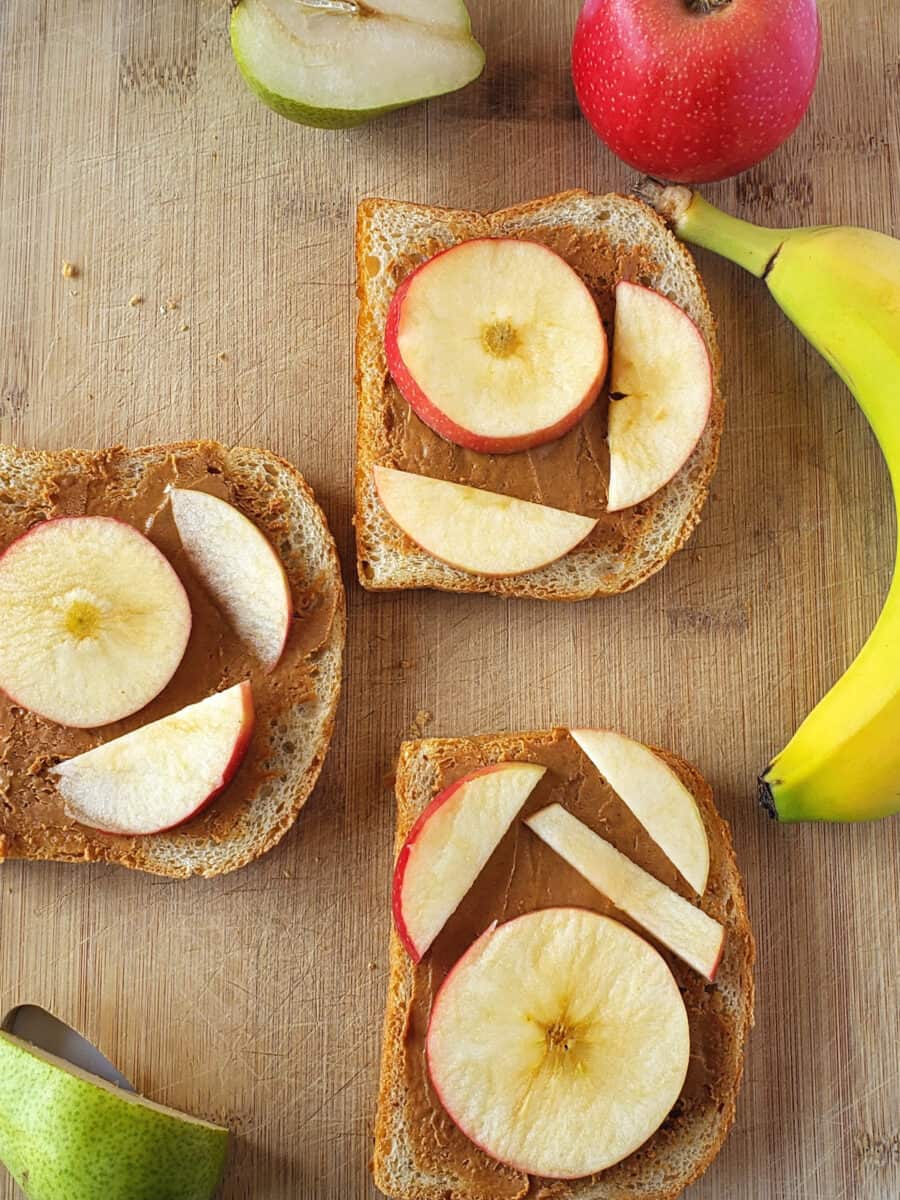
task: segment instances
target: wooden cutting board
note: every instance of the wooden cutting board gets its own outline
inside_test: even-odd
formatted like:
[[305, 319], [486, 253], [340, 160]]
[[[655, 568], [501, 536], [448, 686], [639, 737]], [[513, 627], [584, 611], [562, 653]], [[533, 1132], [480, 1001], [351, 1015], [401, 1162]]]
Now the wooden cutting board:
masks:
[[[0, 1009], [32, 1000], [76, 1024], [152, 1098], [227, 1122], [236, 1134], [225, 1200], [361, 1200], [375, 1195], [368, 1172], [385, 981], [393, 811], [388, 775], [403, 736], [604, 722], [683, 753], [706, 771], [733, 829], [758, 937], [758, 1012], [735, 1131], [691, 1200], [894, 1200], [900, 1193], [900, 824], [895, 820], [856, 828], [776, 827], [756, 808], [755, 775], [849, 662], [876, 618], [889, 578], [895, 544], [887, 475], [874, 440], [848, 393], [775, 308], [759, 283], [705, 254], [700, 261], [720, 323], [729, 410], [719, 469], [700, 530], [665, 572], [628, 596], [570, 607], [427, 594], [365, 595], [354, 581], [350, 486], [353, 457], [354, 207], [367, 194], [489, 209], [576, 185], [599, 190], [626, 188], [632, 175], [597, 142], [575, 108], [566, 62], [578, 0], [472, 0], [473, 18], [490, 60], [484, 80], [463, 92], [352, 132], [318, 132], [285, 123], [250, 97], [229, 57], [226, 0], [2, 0], [0, 15], [0, 434], [5, 441], [51, 448], [209, 436], [271, 447], [298, 464], [316, 489], [340, 545], [349, 593], [350, 634], [341, 717], [321, 782], [293, 832], [266, 859], [231, 877], [174, 884], [108, 867], [9, 863], [1, 870]], [[900, 23], [884, 0], [821, 0], [827, 53], [812, 111], [797, 136], [759, 169], [708, 191], [713, 201], [767, 224], [854, 222], [900, 235]]]

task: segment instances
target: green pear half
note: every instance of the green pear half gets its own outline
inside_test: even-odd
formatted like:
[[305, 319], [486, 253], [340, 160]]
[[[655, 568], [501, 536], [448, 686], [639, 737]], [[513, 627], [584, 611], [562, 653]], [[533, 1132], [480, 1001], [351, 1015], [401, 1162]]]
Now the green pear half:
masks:
[[211, 1200], [222, 1178], [229, 1131], [130, 1094], [6, 1032], [0, 1032], [0, 1158], [30, 1200]]
[[468, 11], [461, 0], [255, 0], [236, 0], [231, 17], [231, 41], [235, 58], [249, 86], [276, 112], [299, 123], [329, 128], [356, 126], [388, 111], [461, 88], [479, 76], [485, 64], [484, 52], [472, 35]]

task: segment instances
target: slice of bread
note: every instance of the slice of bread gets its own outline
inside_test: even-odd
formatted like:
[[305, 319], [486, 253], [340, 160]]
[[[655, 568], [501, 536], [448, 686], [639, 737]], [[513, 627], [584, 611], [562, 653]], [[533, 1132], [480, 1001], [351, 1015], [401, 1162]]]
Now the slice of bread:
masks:
[[[717, 459], [724, 408], [719, 386], [719, 357], [714, 322], [703, 285], [690, 254], [649, 207], [630, 197], [571, 191], [486, 215], [379, 199], [365, 199], [359, 206], [357, 224], [358, 320], [356, 353], [358, 401], [356, 492], [356, 530], [359, 579], [370, 590], [418, 588], [564, 600], [615, 594], [635, 587], [661, 568], [686, 541], [698, 521]], [[626, 277], [661, 291], [687, 312], [702, 332], [713, 364], [714, 396], [707, 428], [689, 459], [672, 480], [648, 500], [613, 520], [605, 516], [608, 463], [597, 468], [601, 475], [592, 501], [574, 491], [567, 504], [558, 502], [535, 483], [519, 497], [603, 518], [594, 533], [564, 558], [526, 575], [498, 578], [468, 574], [439, 561], [415, 545], [392, 521], [375, 495], [372, 467], [378, 465], [412, 469], [399, 450], [384, 345], [384, 331], [389, 304], [398, 284], [422, 262], [456, 243], [484, 236], [521, 238], [543, 242], [565, 257], [590, 287], [610, 335], [615, 282]], [[440, 463], [421, 467], [429, 473], [491, 489], [499, 458], [546, 462], [553, 443], [528, 458], [529, 451], [509, 456], [471, 455], [450, 448]], [[584, 420], [560, 442], [572, 462], [605, 454], [606, 392]], [[438, 437], [412, 419], [418, 437], [427, 439], [433, 461]]]
[[[519, 1200], [527, 1195], [564, 1200], [672, 1200], [710, 1165], [734, 1121], [736, 1097], [743, 1069], [745, 1040], [752, 1024], [754, 943], [728, 827], [715, 809], [710, 788], [696, 769], [670, 752], [656, 750], [697, 799], [710, 842], [710, 876], [701, 907], [727, 928], [723, 959], [712, 986], [650, 938], [668, 962], [683, 993], [691, 1022], [692, 1064], [716, 1064], [699, 1084], [688, 1085], [664, 1125], [636, 1153], [599, 1175], [571, 1181], [536, 1181], [491, 1161], [452, 1127], [426, 1082], [424, 1065], [411, 1066], [412, 1057], [421, 1055], [421, 1015], [413, 1011], [417, 988], [431, 995], [449, 963], [432, 959], [440, 940], [416, 967], [391, 929], [390, 966], [373, 1167], [376, 1186], [393, 1200]], [[576, 748], [578, 771], [563, 774], [556, 766], [561, 747], [571, 757], [573, 743], [564, 729], [455, 739], [425, 739], [402, 744], [396, 776], [397, 815], [395, 853], [399, 852], [416, 818], [441, 789], [475, 768], [500, 761], [531, 761], [550, 766], [525, 808], [529, 813], [556, 799], [565, 804], [580, 791], [577, 780], [592, 767]], [[455, 942], [462, 928], [475, 935], [493, 920], [560, 903], [580, 903], [635, 926], [585, 884], [518, 820], [498, 848], [491, 864], [506, 888], [503, 898], [471, 893], [446, 927]], [[603, 814], [611, 803], [622, 807], [621, 848], [634, 857], [646, 837], [608, 788], [604, 793]], [[525, 906], [516, 880], [523, 863], [554, 886]], [[433, 1156], [422, 1152], [423, 1141], [438, 1148]], [[456, 1144], [456, 1151], [448, 1159], [444, 1148]]]
[[[103, 861], [170, 877], [213, 876], [241, 867], [273, 847], [292, 825], [316, 782], [330, 742], [340, 689], [346, 605], [336, 549], [323, 514], [305, 480], [293, 466], [268, 451], [209, 442], [190, 442], [133, 449], [45, 452], [0, 446], [0, 549], [35, 523], [56, 515], [117, 515], [144, 528], [168, 555], [189, 591], [194, 621], [186, 655], [171, 682], [151, 704], [127, 720], [100, 730], [65, 730], [0, 698], [0, 798], [0, 858]], [[47, 771], [56, 761], [171, 712], [249, 674], [254, 686], [257, 720], [249, 750], [234, 781], [208, 809], [178, 829], [141, 837], [117, 837], [84, 828], [67, 819]], [[283, 658], [269, 676], [251, 661], [191, 570], [179, 547], [164, 489], [176, 480], [179, 486], [216, 489], [257, 525], [277, 549], [289, 578], [296, 616]], [[166, 522], [164, 534], [156, 534], [160, 519]], [[138, 517], [152, 512], [148, 524]]]

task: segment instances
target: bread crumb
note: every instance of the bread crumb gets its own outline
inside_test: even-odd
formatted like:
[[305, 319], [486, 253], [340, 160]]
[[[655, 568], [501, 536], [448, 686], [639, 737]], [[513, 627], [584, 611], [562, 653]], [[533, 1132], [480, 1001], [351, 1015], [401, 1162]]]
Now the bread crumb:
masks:
[[128, 302], [129, 306], [133, 308], [137, 307], [143, 303], [143, 297], [135, 292], [130, 298]]
[[420, 709], [415, 716], [410, 731], [413, 735], [421, 735], [427, 727], [433, 720], [433, 715], [429, 710]]
[[171, 298], [161, 305], [159, 310], [161, 315], [166, 315], [171, 312], [177, 311], [179, 307], [179, 303], [177, 299]]
[[182, 323], [179, 327], [179, 332], [187, 332], [190, 327], [188, 323]]
[[77, 277], [79, 273], [77, 265], [65, 259], [62, 264], [61, 273], [64, 278], [69, 279]]
[[228, 362], [228, 355], [224, 351], [217, 353], [217, 361], [222, 362]]

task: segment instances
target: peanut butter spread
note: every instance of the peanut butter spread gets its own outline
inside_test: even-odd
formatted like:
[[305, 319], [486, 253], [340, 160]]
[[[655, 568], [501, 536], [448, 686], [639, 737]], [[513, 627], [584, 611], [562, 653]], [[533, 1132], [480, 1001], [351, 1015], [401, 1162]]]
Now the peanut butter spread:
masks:
[[[207, 491], [233, 504], [257, 523], [277, 548], [287, 524], [276, 496], [243, 495], [216, 456], [214, 444], [200, 444], [193, 450], [180, 450], [150, 464], [138, 480], [124, 477], [113, 450], [93, 458], [91, 469], [65, 463], [46, 481], [38, 511], [44, 517], [99, 515], [119, 518], [143, 532], [167, 557], [189, 593], [193, 626], [184, 658], [169, 684], [151, 703], [125, 720], [94, 730], [65, 728], [13, 704], [0, 694], [0, 843], [6, 856], [127, 861], [135, 839], [101, 833], [79, 825], [68, 818], [48, 768], [249, 677], [252, 683], [256, 722], [251, 745], [235, 778], [209, 808], [168, 836], [225, 841], [242, 820], [250, 801], [265, 778], [268, 740], [282, 712], [315, 696], [315, 680], [310, 656], [326, 642], [335, 616], [335, 589], [301, 588], [291, 580], [295, 617], [282, 659], [269, 675], [238, 639], [190, 567], [181, 547], [166, 494], [171, 486]], [[7, 538], [7, 543], [34, 523], [34, 514]]]
[[[609, 398], [607, 386], [579, 423], [560, 438], [533, 449], [509, 454], [485, 454], [459, 447], [438, 436], [415, 415], [388, 374], [385, 379], [383, 401], [384, 420], [390, 444], [390, 464], [396, 468], [485, 489], [597, 518], [598, 524], [583, 545], [619, 551], [636, 542], [650, 511], [647, 503], [616, 513], [607, 513], [609, 461], [606, 439]], [[529, 229], [523, 239], [542, 243], [566, 259], [592, 293], [611, 344], [615, 283], [622, 279], [651, 285], [658, 268], [647, 250], [640, 248], [622, 252], [600, 234], [563, 227]], [[400, 258], [392, 269], [398, 284], [427, 257]]]
[[[660, 1130], [632, 1156], [603, 1174], [610, 1178], [617, 1172], [624, 1187], [636, 1157], [651, 1155], [665, 1160], [667, 1134], [671, 1136], [678, 1122], [714, 1105], [736, 1085], [741, 1070], [719, 991], [622, 914], [517, 819], [476, 882], [415, 971], [406, 1032], [407, 1127], [417, 1165], [424, 1171], [459, 1177], [470, 1200], [518, 1200], [523, 1197], [546, 1199], [570, 1195], [570, 1184], [530, 1178], [490, 1159], [463, 1135], [446, 1114], [430, 1085], [425, 1058], [425, 1038], [433, 998], [453, 965], [492, 921], [505, 921], [535, 909], [564, 905], [580, 906], [620, 920], [653, 943], [671, 967], [687, 1006], [691, 1036], [691, 1056], [687, 1078], [678, 1102]], [[558, 730], [505, 757], [542, 764], [549, 768], [521, 812], [523, 817], [553, 802], [558, 802], [646, 870], [687, 898], [694, 898], [689, 887], [569, 736]], [[470, 753], [441, 762], [440, 789], [483, 764], [475, 742]], [[725, 956], [748, 954], [744, 931], [729, 930]], [[710, 839], [712, 892], [721, 869], [721, 839]], [[676, 767], [684, 783], [697, 794], [700, 781], [685, 767]], [[717, 912], [708, 892], [702, 906], [728, 923], [726, 914]]]

